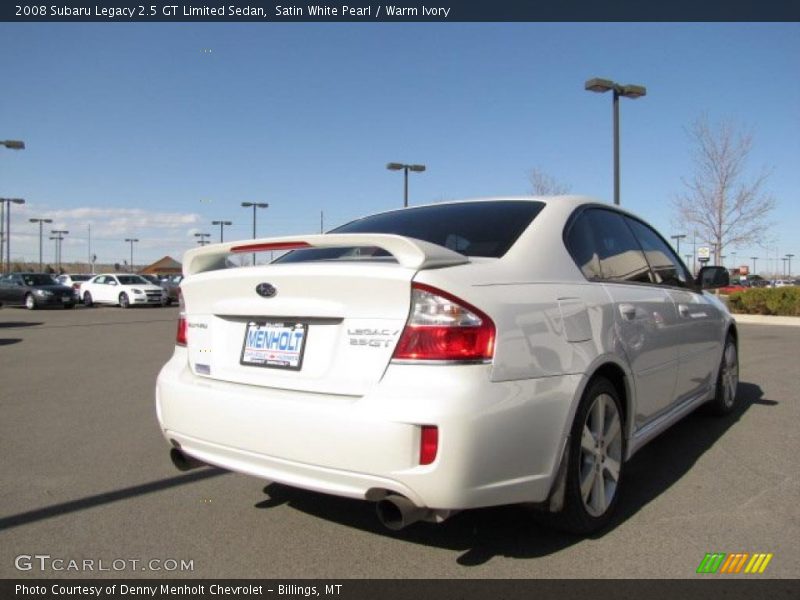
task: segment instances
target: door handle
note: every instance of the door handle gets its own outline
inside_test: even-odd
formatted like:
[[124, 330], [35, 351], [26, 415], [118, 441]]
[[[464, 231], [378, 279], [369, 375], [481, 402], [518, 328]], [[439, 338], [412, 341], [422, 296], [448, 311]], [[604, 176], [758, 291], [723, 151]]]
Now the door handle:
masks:
[[629, 320], [633, 320], [636, 315], [636, 308], [633, 304], [626, 303], [619, 304], [619, 309], [620, 313], [625, 319]]
[[679, 314], [683, 317], [689, 317], [690, 315], [690, 311], [688, 306], [684, 304], [679, 304], [678, 307]]

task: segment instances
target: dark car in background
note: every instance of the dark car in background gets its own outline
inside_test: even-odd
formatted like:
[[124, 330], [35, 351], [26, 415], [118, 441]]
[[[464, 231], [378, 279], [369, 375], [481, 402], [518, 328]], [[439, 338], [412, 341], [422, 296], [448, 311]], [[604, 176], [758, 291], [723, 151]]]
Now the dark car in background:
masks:
[[165, 305], [169, 306], [174, 303], [179, 303], [181, 294], [180, 285], [184, 275], [172, 275], [161, 279], [160, 285], [164, 288], [166, 295]]
[[74, 293], [71, 287], [59, 284], [52, 276], [46, 273], [11, 273], [0, 278], [0, 302], [5, 305], [12, 306], [24, 306], [30, 310], [48, 306], [61, 306], [65, 308], [74, 308], [76, 302]]

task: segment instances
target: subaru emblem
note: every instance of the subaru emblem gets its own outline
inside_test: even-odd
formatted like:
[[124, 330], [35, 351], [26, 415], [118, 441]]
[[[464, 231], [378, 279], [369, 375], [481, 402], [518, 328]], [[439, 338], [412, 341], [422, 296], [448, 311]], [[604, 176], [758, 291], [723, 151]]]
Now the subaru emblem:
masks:
[[256, 292], [261, 296], [265, 298], [270, 298], [275, 296], [277, 292], [277, 289], [269, 283], [261, 283], [256, 286]]

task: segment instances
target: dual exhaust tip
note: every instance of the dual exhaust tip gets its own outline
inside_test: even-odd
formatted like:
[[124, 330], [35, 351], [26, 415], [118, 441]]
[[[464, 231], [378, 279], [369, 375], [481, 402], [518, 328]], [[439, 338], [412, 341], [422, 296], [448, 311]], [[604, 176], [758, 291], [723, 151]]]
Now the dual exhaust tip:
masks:
[[[393, 531], [398, 531], [414, 523], [422, 520], [440, 522], [452, 514], [452, 511], [435, 511], [431, 509], [418, 506], [405, 496], [391, 493], [376, 503], [376, 510], [379, 521], [387, 528]], [[172, 447], [169, 454], [171, 461], [178, 470], [183, 472], [209, 465], [184, 453], [178, 447]]]

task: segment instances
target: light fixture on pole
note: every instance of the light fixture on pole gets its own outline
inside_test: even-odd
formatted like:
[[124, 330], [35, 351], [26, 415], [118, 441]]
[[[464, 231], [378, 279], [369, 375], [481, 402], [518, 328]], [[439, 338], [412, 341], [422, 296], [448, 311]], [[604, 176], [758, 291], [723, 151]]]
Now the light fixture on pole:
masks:
[[42, 252], [43, 232], [43, 223], [51, 223], [54, 221], [52, 219], [38, 218], [30, 218], [29, 222], [35, 223], [38, 222], [39, 226], [39, 272], [42, 272], [43, 268]]
[[[5, 270], [4, 253], [8, 244], [6, 235], [10, 237], [10, 232], [7, 231], [6, 224], [6, 211], [10, 209], [9, 202], [24, 203], [24, 200], [17, 202], [20, 199], [0, 199], [0, 270]], [[1, 140], [0, 145], [9, 149], [20, 150], [25, 149], [25, 142], [18, 140]], [[10, 255], [8, 258], [9, 270], [10, 273]]]
[[[253, 239], [256, 239], [256, 208], [268, 208], [270, 204], [266, 203], [246, 202], [242, 202], [241, 206], [246, 208], [251, 207], [253, 208]], [[253, 262], [253, 266], [255, 266], [256, 260], [256, 255], [254, 252], [252, 256]]]
[[685, 238], [688, 236], [685, 234], [678, 234], [670, 236], [672, 240], [673, 239], [676, 240], [676, 253], [680, 255], [680, 240]]
[[62, 236], [69, 234], [69, 230], [51, 230], [51, 233], [55, 235], [57, 242], [56, 241], [57, 246], [56, 259], [58, 267], [58, 271], [60, 275], [61, 270], [62, 258], [62, 244], [64, 237]]
[[620, 205], [620, 190], [619, 143], [619, 96], [633, 99], [637, 99], [646, 95], [646, 89], [644, 86], [632, 84], [624, 85], [619, 84], [610, 80], [599, 78], [593, 78], [585, 82], [585, 90], [600, 93], [604, 93], [609, 91], [613, 91], [613, 138], [614, 188], [614, 205]]
[[212, 220], [212, 225], [219, 225], [220, 227], [220, 243], [224, 242], [223, 241], [223, 230], [224, 226], [228, 226], [232, 225], [232, 221], [215, 220], [213, 222]]
[[133, 258], [133, 247], [134, 243], [139, 242], [139, 239], [135, 238], [126, 238], [125, 241], [130, 243], [130, 255], [129, 272], [133, 273], [133, 267], [134, 263]]
[[4, 207], [5, 219], [5, 249], [6, 259], [5, 272], [9, 274], [11, 269], [10, 265], [11, 263], [10, 254], [10, 210], [11, 204], [24, 204], [26, 200], [19, 198], [0, 198], [0, 203]]
[[197, 243], [203, 246], [210, 243], [210, 241], [206, 238], [210, 238], [211, 234], [209, 233], [195, 233], [194, 236], [200, 238]]
[[423, 172], [427, 169], [425, 165], [417, 164], [410, 164], [396, 163], [392, 162], [387, 164], [386, 169], [395, 171], [402, 170], [404, 171], [404, 207], [408, 207], [408, 171], [419, 172]]

